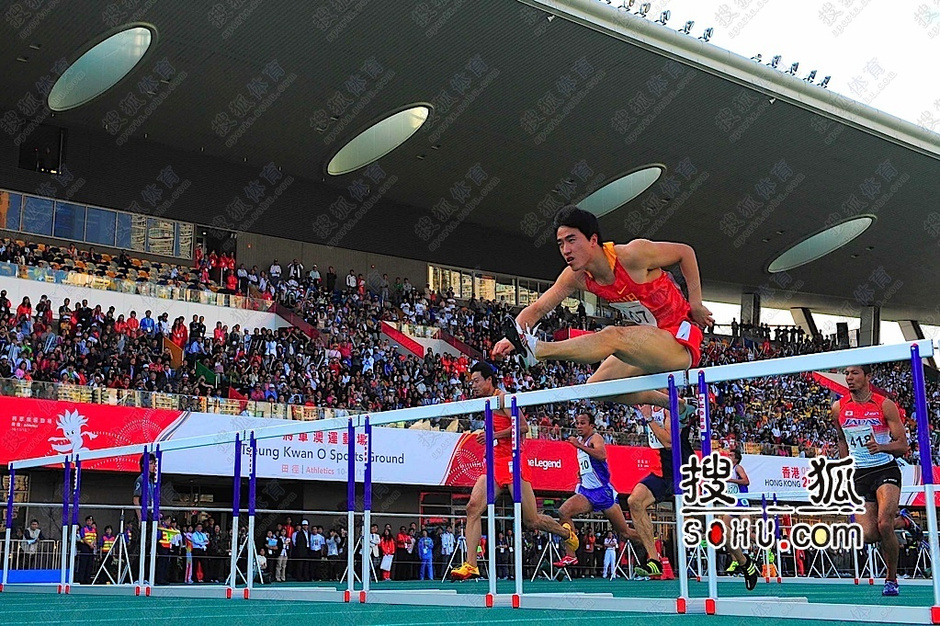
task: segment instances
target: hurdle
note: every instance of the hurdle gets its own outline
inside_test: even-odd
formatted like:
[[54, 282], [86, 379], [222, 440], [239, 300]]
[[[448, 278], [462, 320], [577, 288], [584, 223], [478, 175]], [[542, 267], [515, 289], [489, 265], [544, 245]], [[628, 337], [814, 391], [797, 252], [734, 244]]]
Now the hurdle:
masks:
[[[523, 593], [521, 550], [515, 550], [516, 588], [512, 595], [495, 593], [495, 579], [490, 582], [489, 594], [460, 594], [438, 590], [410, 591], [373, 590], [367, 584], [369, 568], [364, 566], [360, 602], [454, 606], [498, 606], [630, 612], [695, 613], [800, 619], [877, 620], [924, 624], [940, 623], [940, 558], [938, 552], [936, 511], [927, 506], [934, 596], [934, 607], [885, 607], [883, 616], [880, 606], [858, 608], [854, 605], [841, 605], [810, 602], [805, 598], [723, 598], [718, 595], [717, 578], [709, 568], [709, 594], [707, 598], [690, 598], [687, 568], [679, 567], [679, 595], [672, 601], [662, 598], [616, 597], [606, 593], [564, 594]], [[432, 418], [442, 418], [482, 412], [492, 418], [492, 409], [509, 408], [515, 416], [514, 433], [518, 438], [519, 408], [589, 398], [602, 398], [640, 391], [668, 388], [672, 411], [673, 455], [677, 522], [682, 523], [682, 501], [678, 485], [680, 477], [678, 406], [678, 387], [690, 384], [689, 372], [677, 371], [632, 378], [506, 395], [508, 407], [500, 407], [496, 398], [478, 398], [441, 405], [431, 405], [372, 414], [295, 423], [174, 440], [14, 461], [8, 467], [15, 472], [37, 467], [85, 462], [114, 456], [146, 454], [162, 452], [237, 443], [235, 462], [240, 463], [242, 441], [252, 441], [311, 432], [365, 429], [371, 458], [371, 427]], [[920, 450], [929, 451], [922, 358], [934, 355], [933, 343], [925, 340], [914, 343], [851, 349], [842, 351], [696, 369], [699, 398], [709, 383], [837, 368], [859, 363], [880, 363], [910, 359], [913, 366]], [[356, 586], [349, 584], [345, 590], [277, 590], [276, 597], [316, 601], [348, 601]], [[936, 497], [929, 452], [920, 456], [928, 503]], [[166, 586], [156, 596], [211, 594], [207, 597], [219, 597], [217, 589], [193, 590]], [[123, 592], [113, 586], [94, 588], [74, 588], [71, 592], [104, 594]], [[370, 489], [365, 489], [363, 522], [370, 520]], [[34, 591], [29, 584], [6, 584], [3, 591]], [[364, 462], [364, 487], [371, 487], [371, 462]], [[267, 589], [254, 589], [250, 598], [274, 597]], [[518, 452], [521, 442], [513, 445], [514, 469], [519, 467]], [[495, 578], [495, 554], [490, 550], [490, 578]], [[684, 564], [686, 549], [678, 542], [679, 564]], [[516, 529], [520, 528], [519, 502], [514, 502]], [[709, 412], [700, 406], [700, 421], [704, 415], [708, 429]], [[350, 528], [349, 546], [355, 545], [354, 526]], [[347, 480], [356, 485], [355, 471], [350, 471]], [[228, 587], [228, 597], [238, 597], [233, 592], [237, 584]], [[240, 485], [240, 466], [232, 471]], [[492, 439], [488, 436], [487, 451], [492, 456]], [[355, 500], [351, 498], [347, 508], [353, 510]], [[10, 561], [4, 560], [4, 577]], [[7, 511], [12, 500], [12, 480]], [[516, 541], [521, 541], [521, 532], [516, 532]], [[777, 609], [783, 603], [787, 610]]]

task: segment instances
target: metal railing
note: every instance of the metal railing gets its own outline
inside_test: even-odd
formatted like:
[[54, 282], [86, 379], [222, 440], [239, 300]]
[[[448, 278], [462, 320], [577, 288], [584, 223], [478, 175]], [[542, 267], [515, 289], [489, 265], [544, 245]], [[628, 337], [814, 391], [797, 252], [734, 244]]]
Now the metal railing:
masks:
[[60, 565], [60, 540], [43, 540], [30, 543], [23, 539], [19, 539], [12, 542], [10, 558], [10, 570], [41, 570], [58, 569]]
[[137, 281], [67, 270], [28, 266], [8, 263], [0, 263], [0, 276], [12, 277], [27, 280], [88, 288], [143, 296], [223, 307], [266, 312], [271, 310], [274, 304], [273, 300], [268, 300], [169, 285], [162, 285], [143, 280]]

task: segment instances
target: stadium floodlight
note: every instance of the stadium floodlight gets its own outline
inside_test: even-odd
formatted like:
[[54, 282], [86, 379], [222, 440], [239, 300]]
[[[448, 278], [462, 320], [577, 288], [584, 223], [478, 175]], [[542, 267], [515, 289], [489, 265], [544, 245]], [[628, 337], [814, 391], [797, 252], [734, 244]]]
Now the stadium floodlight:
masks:
[[813, 82], [815, 78], [817, 72], [818, 71], [814, 69], [803, 79], [808, 82]]
[[651, 8], [651, 3], [645, 2], [640, 5], [639, 11], [635, 14], [645, 19]]
[[831, 76], [825, 76], [818, 86], [825, 88], [827, 87], [829, 82], [831, 78]]
[[709, 42], [714, 33], [714, 29], [711, 27], [706, 28], [702, 35], [699, 39], [705, 42]]
[[635, 0], [623, 0], [618, 10], [627, 11], [631, 10], [634, 4], [635, 4]]
[[685, 25], [678, 31], [683, 33], [684, 34], [689, 35], [691, 30], [694, 25], [694, 20], [690, 20], [685, 23]]
[[671, 10], [664, 10], [660, 15], [659, 19], [655, 22], [665, 26], [671, 17]]
[[771, 61], [769, 64], [770, 68], [777, 69], [782, 59], [782, 55], [776, 55], [774, 56], [773, 56]]
[[762, 60], [762, 54], [759, 53], [751, 57], [751, 60], [760, 63]]
[[787, 73], [791, 75], [796, 75], [799, 66], [799, 62], [795, 62], [793, 63], [792, 63]]

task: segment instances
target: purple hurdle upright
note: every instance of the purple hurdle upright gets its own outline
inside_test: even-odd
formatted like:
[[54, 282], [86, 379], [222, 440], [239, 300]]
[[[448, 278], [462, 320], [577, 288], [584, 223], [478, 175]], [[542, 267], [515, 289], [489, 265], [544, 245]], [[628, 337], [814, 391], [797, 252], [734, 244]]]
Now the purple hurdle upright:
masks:
[[678, 572], [680, 587], [680, 596], [677, 600], [677, 611], [684, 614], [689, 596], [688, 575], [685, 546], [681, 540], [682, 530], [684, 519], [682, 511], [681, 466], [689, 460], [681, 459], [681, 426], [679, 418], [678, 392], [674, 375], [670, 374], [668, 378], [668, 391], [670, 407], [670, 427], [672, 455], [674, 497], [677, 529], [676, 529], [677, 564], [673, 569]]
[[253, 589], [254, 573], [256, 565], [256, 556], [254, 548], [257, 475], [257, 443], [254, 431], [250, 431], [249, 436], [250, 456], [248, 506], [248, 513], [247, 572], [247, 586], [244, 597], [247, 599], [250, 594], [250, 590]]
[[11, 560], [11, 533], [14, 493], [15, 469], [10, 467], [8, 472], [9, 482], [8, 495], [6, 508], [5, 521], [4, 552], [2, 583], [0, 583], [0, 592], [8, 581], [8, 573]]
[[[711, 438], [710, 404], [708, 387], [705, 377], [705, 372], [700, 370], [698, 374], [698, 412], [700, 433], [703, 457], [712, 453]], [[708, 582], [708, 597], [713, 600], [718, 597], [717, 572], [716, 554], [711, 542], [706, 542], [706, 547]], [[709, 515], [706, 518], [706, 528], [710, 527], [713, 516]]]
[[140, 512], [140, 530], [138, 539], [140, 542], [140, 548], [138, 576], [137, 581], [139, 587], [146, 580], [145, 563], [147, 548], [147, 539], [150, 490], [150, 476], [149, 450], [146, 445], [143, 450], [143, 458], [141, 479]]
[[936, 509], [936, 487], [934, 483], [931, 453], [930, 432], [923, 365], [918, 344], [911, 345], [911, 362], [915, 400], [915, 408], [918, 437], [918, 446], [924, 486], [925, 505], [928, 525], [927, 534], [931, 561], [932, 583], [934, 594], [934, 602], [931, 611], [931, 616], [934, 623], [940, 623], [940, 545], [938, 545], [938, 531]]
[[[355, 427], [350, 416], [347, 427], [347, 471], [348, 475], [347, 482], [347, 583], [347, 589], [344, 598], [346, 602], [350, 601], [351, 596], [355, 589], [355, 558], [354, 554], [355, 538], [355, 522], [356, 504], [355, 500], [356, 482]], [[367, 546], [366, 542], [368, 538], [367, 529], [363, 527], [362, 540], [362, 550], [366, 550]]]
[[64, 463], [63, 499], [62, 522], [62, 544], [63, 548], [60, 552], [60, 574], [59, 593], [63, 591], [66, 584], [67, 560], [66, 550], [64, 548], [68, 543], [68, 533], [70, 496], [71, 490], [71, 462], [68, 458]]
[[156, 546], [158, 541], [160, 514], [160, 497], [162, 482], [162, 453], [158, 444], [155, 451], [156, 474], [153, 491], [151, 494], [152, 505], [150, 508], [150, 520], [153, 525], [153, 531], [150, 542], [150, 553], [152, 556], [150, 563], [149, 581], [151, 586], [156, 585], [155, 574], [157, 558]]
[[74, 583], [74, 573], [77, 556], [77, 546], [76, 535], [80, 526], [79, 515], [79, 511], [81, 480], [81, 462], [76, 454], [75, 465], [75, 482], [73, 496], [71, 523], [68, 535], [69, 539], [69, 543], [63, 545], [63, 551], [67, 549], [69, 553], [69, 566], [66, 589], [68, 594], [69, 586]]
[[[486, 458], [487, 508], [487, 553], [487, 577], [489, 589], [485, 602], [487, 607], [492, 607], [497, 592], [496, 585], [496, 547], [495, 493], [494, 440], [495, 436], [492, 409], [489, 399], [485, 405], [485, 435], [486, 439], [485, 454]], [[478, 546], [468, 546], [467, 550], [476, 552]]]
[[516, 398], [514, 395], [511, 400], [512, 455], [513, 471], [513, 519], [514, 536], [513, 540], [515, 589], [512, 599], [512, 608], [519, 608], [523, 591], [522, 544], [523, 529], [522, 531], [521, 456], [522, 441], [521, 432], [521, 417]]
[[370, 589], [371, 561], [371, 545], [367, 542], [371, 541], [372, 474], [371, 454], [372, 440], [372, 429], [369, 416], [366, 414], [364, 427], [365, 439], [364, 463], [363, 500], [363, 514], [362, 573], [362, 590], [360, 594], [360, 603], [365, 603], [367, 594]]
[[230, 562], [230, 575], [227, 582], [229, 588], [227, 592], [227, 597], [231, 597], [233, 590], [237, 588], [237, 569], [239, 525], [241, 485], [241, 435], [236, 435], [234, 443], [235, 454], [233, 476], [233, 509], [232, 540]]

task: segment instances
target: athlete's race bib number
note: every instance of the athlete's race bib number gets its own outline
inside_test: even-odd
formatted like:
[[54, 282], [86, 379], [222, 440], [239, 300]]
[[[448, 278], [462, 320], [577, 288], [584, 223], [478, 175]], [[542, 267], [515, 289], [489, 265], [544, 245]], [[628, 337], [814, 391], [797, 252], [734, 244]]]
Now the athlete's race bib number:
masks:
[[593, 466], [590, 461], [590, 457], [584, 450], [578, 450], [577, 457], [578, 455], [579, 473], [582, 477], [594, 474]]
[[624, 315], [627, 320], [633, 324], [640, 325], [656, 326], [656, 320], [652, 313], [643, 305], [639, 302], [628, 302], [610, 303], [611, 306]]
[[665, 447], [656, 436], [653, 431], [651, 427], [647, 424], [646, 431], [647, 429], [648, 440], [650, 448], [657, 449], [661, 449]]
[[863, 456], [871, 454], [867, 447], [868, 443], [875, 441], [874, 433], [871, 425], [861, 425], [859, 426], [844, 427], [843, 429], [850, 452], [851, 456]]

